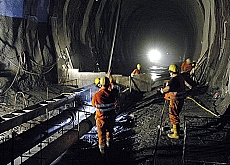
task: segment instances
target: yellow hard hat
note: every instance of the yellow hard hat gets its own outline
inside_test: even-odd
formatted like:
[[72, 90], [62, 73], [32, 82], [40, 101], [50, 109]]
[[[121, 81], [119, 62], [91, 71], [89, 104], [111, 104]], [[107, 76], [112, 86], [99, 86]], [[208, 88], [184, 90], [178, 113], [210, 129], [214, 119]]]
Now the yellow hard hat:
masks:
[[95, 78], [94, 84], [95, 83], [97, 86], [100, 82], [100, 78]]
[[137, 68], [141, 68], [141, 65], [139, 64], [137, 64]]
[[187, 63], [191, 63], [191, 59], [189, 58], [187, 59], [186, 60]]
[[177, 73], [179, 72], [178, 66], [176, 64], [172, 64], [168, 67], [170, 68], [168, 69], [170, 72]]
[[110, 82], [108, 77], [104, 77], [100, 78], [100, 84], [103, 86], [109, 86], [109, 84]]

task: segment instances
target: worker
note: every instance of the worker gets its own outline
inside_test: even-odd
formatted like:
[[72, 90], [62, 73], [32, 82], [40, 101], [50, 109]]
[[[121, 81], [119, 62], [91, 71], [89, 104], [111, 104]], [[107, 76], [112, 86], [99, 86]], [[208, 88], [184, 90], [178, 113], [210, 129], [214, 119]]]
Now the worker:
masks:
[[108, 89], [110, 84], [109, 78], [105, 77], [101, 77], [103, 78], [100, 78], [100, 84], [101, 86], [99, 91], [95, 93], [92, 99], [92, 104], [96, 109], [95, 117], [98, 134], [99, 148], [100, 151], [104, 156], [105, 152], [105, 147], [109, 147], [112, 139], [112, 135], [113, 129], [115, 122], [116, 112], [115, 114], [116, 103], [117, 95], [116, 97], [116, 92], [113, 91]]
[[107, 78], [108, 77], [110, 82], [109, 89], [109, 90], [113, 90], [117, 92], [120, 90], [120, 86], [117, 84], [113, 77], [111, 73], [111, 69], [107, 74]]
[[192, 63], [192, 68], [195, 68], [197, 65], [195, 60], [193, 60]]
[[195, 60], [193, 60], [192, 63], [192, 68], [190, 72], [190, 77], [191, 77], [193, 81], [197, 81], [195, 74], [196, 69], [197, 71], [198, 66]]
[[131, 78], [132, 77], [137, 74], [140, 74], [141, 72], [141, 65], [139, 64], [137, 64], [137, 66], [133, 71], [131, 74]]
[[[117, 89], [115, 90], [119, 91], [120, 87], [116, 84], [111, 75], [109, 77], [110, 84], [108, 89], [111, 91], [113, 89]], [[100, 78], [95, 78], [94, 83], [96, 86], [96, 87], [100, 88], [101, 86], [100, 82]]]
[[181, 111], [184, 104], [184, 99], [183, 94], [185, 91], [185, 81], [183, 77], [179, 73], [179, 69], [177, 65], [175, 64], [171, 64], [169, 67], [170, 80], [168, 81], [167, 85], [163, 88], [161, 88], [161, 93], [164, 93], [165, 95], [165, 99], [170, 101], [169, 106], [169, 118], [171, 123], [173, 127], [173, 134], [168, 134], [169, 139], [170, 138], [179, 139], [179, 132], [180, 124], [179, 126], [180, 120], [179, 115]]
[[182, 63], [181, 68], [181, 73], [185, 73], [190, 74], [191, 69], [192, 71], [192, 66], [191, 59], [189, 58], [187, 59], [186, 60], [186, 61]]
[[96, 87], [100, 88], [101, 87], [100, 82], [100, 78], [95, 78], [94, 83], [96, 86]]
[[191, 59], [189, 58], [187, 59], [186, 60], [186, 61], [182, 63], [181, 68], [181, 73], [180, 73], [183, 77], [185, 80], [186, 86], [190, 89], [191, 89], [197, 85], [196, 83], [192, 78], [190, 74], [191, 74], [192, 70], [192, 66]]

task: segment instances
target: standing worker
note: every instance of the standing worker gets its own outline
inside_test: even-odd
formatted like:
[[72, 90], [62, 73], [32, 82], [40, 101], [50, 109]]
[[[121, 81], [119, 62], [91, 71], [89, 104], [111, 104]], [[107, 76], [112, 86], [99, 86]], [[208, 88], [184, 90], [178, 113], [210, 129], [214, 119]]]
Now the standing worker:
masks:
[[137, 66], [133, 71], [131, 74], [131, 78], [132, 77], [136, 74], [140, 74], [141, 72], [141, 65], [139, 64], [137, 64]]
[[105, 146], [109, 147], [109, 146], [112, 139], [113, 126], [114, 128], [116, 113], [115, 115], [116, 99], [117, 97], [115, 92], [112, 90], [108, 90], [110, 83], [109, 78], [105, 77], [101, 77], [103, 78], [100, 78], [100, 84], [101, 86], [99, 91], [95, 93], [92, 99], [92, 105], [96, 108], [96, 112], [95, 117], [98, 134], [99, 148], [101, 154], [105, 154]]
[[172, 63], [169, 67], [169, 73], [171, 78], [167, 84], [168, 85], [164, 88], [161, 88], [161, 93], [165, 93], [165, 99], [170, 101], [169, 108], [169, 115], [170, 121], [173, 126], [173, 134], [168, 134], [169, 139], [170, 138], [179, 139], [179, 130], [180, 126], [179, 124], [180, 122], [179, 115], [181, 111], [184, 104], [184, 98], [179, 96], [184, 93], [182, 92], [185, 92], [185, 81], [183, 77], [179, 74], [179, 70], [177, 65], [173, 64]]

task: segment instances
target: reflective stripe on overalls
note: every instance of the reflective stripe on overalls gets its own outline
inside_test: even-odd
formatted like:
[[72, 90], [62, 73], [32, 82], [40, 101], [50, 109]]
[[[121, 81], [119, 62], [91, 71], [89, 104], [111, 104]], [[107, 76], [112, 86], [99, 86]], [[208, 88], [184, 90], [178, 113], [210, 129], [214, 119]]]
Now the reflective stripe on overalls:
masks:
[[109, 103], [111, 104], [96, 104], [96, 108], [101, 112], [107, 112], [114, 109], [114, 103]]

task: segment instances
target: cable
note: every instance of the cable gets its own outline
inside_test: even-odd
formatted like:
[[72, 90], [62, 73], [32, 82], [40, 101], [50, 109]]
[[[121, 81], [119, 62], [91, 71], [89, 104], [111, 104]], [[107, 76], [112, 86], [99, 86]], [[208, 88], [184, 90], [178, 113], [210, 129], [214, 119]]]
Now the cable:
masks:
[[14, 78], [11, 84], [2, 94], [3, 96], [7, 91], [8, 93], [8, 91], [13, 85], [16, 80], [17, 77], [19, 73], [20, 67], [19, 65], [18, 68], [17, 73], [16, 73]]
[[218, 115], [211, 111], [206, 108], [200, 104], [194, 99], [189, 96], [187, 96], [186, 99], [190, 99], [191, 100], [199, 106], [206, 111], [210, 113], [216, 117], [219, 117], [221, 115]]

